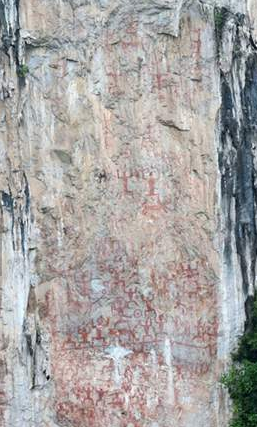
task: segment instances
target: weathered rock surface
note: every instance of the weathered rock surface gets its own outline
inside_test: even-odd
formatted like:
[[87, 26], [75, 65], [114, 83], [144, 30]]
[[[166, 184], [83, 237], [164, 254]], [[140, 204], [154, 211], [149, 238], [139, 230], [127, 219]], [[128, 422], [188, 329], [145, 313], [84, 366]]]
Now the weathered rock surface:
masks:
[[215, 4], [212, 0], [0, 0], [1, 47], [0, 56], [0, 180], [1, 200], [2, 273], [0, 292], [0, 427], [227, 427], [229, 417], [229, 401], [219, 382], [220, 376], [229, 361], [229, 355], [244, 327], [245, 308], [255, 286], [256, 238], [257, 0], [223, 0]]

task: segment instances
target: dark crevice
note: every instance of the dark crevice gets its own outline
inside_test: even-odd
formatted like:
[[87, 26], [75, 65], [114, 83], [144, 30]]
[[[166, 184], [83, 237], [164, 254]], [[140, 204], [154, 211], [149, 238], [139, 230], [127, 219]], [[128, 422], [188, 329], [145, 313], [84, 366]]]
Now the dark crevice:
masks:
[[41, 334], [39, 328], [36, 332], [36, 344], [39, 345], [41, 344]]
[[249, 295], [246, 300], [245, 304], [246, 316], [245, 328], [245, 332], [247, 333], [252, 330], [253, 326], [254, 314], [254, 307], [255, 297], [251, 295]]
[[25, 255], [25, 224], [22, 218], [19, 218], [20, 229], [21, 235], [21, 245], [23, 256]]
[[16, 15], [17, 13], [15, 36], [15, 46], [14, 44], [15, 58], [17, 67], [19, 67], [20, 63], [19, 58], [19, 52], [20, 34], [20, 19], [19, 12], [20, 0], [16, 0], [15, 2], [16, 8]]
[[18, 77], [19, 87], [21, 89], [25, 86], [26, 82], [25, 76], [21, 73], [22, 63], [21, 65], [19, 52], [20, 46], [20, 0], [16, 0], [15, 2], [16, 6], [16, 12], [17, 16], [16, 25], [15, 38], [14, 49], [14, 53], [16, 65], [16, 72]]
[[9, 193], [7, 193], [4, 191], [2, 191], [2, 204], [7, 210], [11, 215], [12, 222], [11, 226], [12, 236], [12, 242], [13, 250], [15, 250], [14, 228], [15, 216], [14, 212], [14, 208], [15, 204], [14, 199], [12, 195], [11, 189], [9, 187]]
[[[16, 221], [18, 225], [20, 230], [21, 242], [21, 247], [23, 255], [25, 255], [25, 251], [26, 247], [25, 243], [26, 241], [26, 228], [28, 223], [28, 219], [30, 208], [30, 193], [28, 181], [25, 173], [23, 173], [23, 192], [25, 204], [25, 209], [19, 208], [18, 217], [16, 214]], [[16, 248], [14, 235], [15, 219], [15, 211], [16, 203], [15, 199], [12, 194], [10, 187], [9, 188], [9, 193], [2, 191], [0, 192], [1, 194], [2, 205], [7, 211], [11, 216], [11, 223], [12, 239], [13, 251]], [[17, 207], [16, 210], [17, 212]]]
[[14, 202], [11, 194], [9, 194], [4, 191], [2, 191], [2, 203], [5, 208], [11, 213], [13, 213], [14, 206]]
[[7, 56], [12, 43], [12, 34], [11, 29], [8, 28], [8, 24], [6, 20], [5, 13], [5, 6], [2, 0], [0, 0], [0, 27], [2, 35], [2, 48]]
[[32, 339], [30, 334], [26, 333], [25, 336], [28, 350], [31, 357], [33, 356], [34, 352], [32, 344]]
[[[221, 173], [221, 188], [223, 209], [225, 220], [225, 242], [224, 255], [228, 266], [232, 264], [232, 241], [234, 237], [243, 280], [243, 288], [246, 299], [248, 295], [250, 284], [255, 282], [255, 272], [257, 241], [255, 216], [256, 210], [256, 191], [254, 183], [255, 177], [253, 147], [256, 143], [257, 137], [257, 99], [256, 95], [257, 79], [257, 55], [252, 51], [246, 60], [245, 83], [243, 88], [240, 81], [234, 82], [232, 72], [225, 76], [221, 70], [221, 90], [222, 104], [220, 114], [220, 123], [221, 127], [220, 138], [219, 165]], [[240, 56], [235, 56], [233, 66], [237, 70], [236, 75], [240, 76]], [[240, 91], [240, 106], [235, 103], [237, 86]], [[239, 47], [239, 33], [237, 32], [235, 43]], [[234, 223], [233, 216], [235, 216], [235, 225]]]
[[45, 368], [43, 371], [43, 373], [45, 376], [47, 381], [51, 380], [50, 379], [50, 376], [47, 372]]
[[253, 49], [257, 50], [257, 46], [254, 41], [252, 35], [250, 34], [249, 40], [251, 45]]
[[[0, 0], [0, 28], [2, 36], [1, 38], [2, 42], [2, 49], [9, 58], [12, 57], [14, 58], [19, 85], [20, 88], [25, 85], [25, 77], [20, 73], [20, 69], [22, 65], [20, 59], [20, 45], [21, 41], [20, 32], [20, 0], [15, 0], [14, 4], [16, 12], [16, 21], [14, 24], [13, 29], [9, 24], [6, 17], [7, 13], [7, 9], [3, 1], [4, 0]], [[10, 55], [10, 50], [11, 48], [12, 55]]]
[[17, 70], [17, 73], [20, 65], [19, 56], [20, 34], [20, 17], [19, 12], [20, 4], [20, 0], [15, 0], [16, 18], [15, 27], [13, 28], [10, 26], [6, 18], [7, 10], [3, 0], [0, 0], [0, 28], [2, 36], [1, 38], [2, 42], [2, 49], [10, 58], [9, 52], [11, 48], [12, 48]]
[[24, 171], [23, 176], [25, 184], [24, 188], [25, 200], [25, 207], [26, 213], [28, 216], [30, 205], [30, 194], [28, 180]]

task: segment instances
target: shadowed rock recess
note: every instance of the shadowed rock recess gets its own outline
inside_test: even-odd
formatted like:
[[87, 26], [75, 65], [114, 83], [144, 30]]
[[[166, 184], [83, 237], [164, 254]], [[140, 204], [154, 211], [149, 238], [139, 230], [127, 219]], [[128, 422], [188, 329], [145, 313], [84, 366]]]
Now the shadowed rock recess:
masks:
[[257, 236], [256, 230], [257, 157], [257, 0], [45, 0], [0, 0], [0, 242], [0, 427], [228, 427], [231, 414], [231, 405], [227, 392], [220, 382], [221, 375], [229, 366], [232, 352], [250, 319], [255, 285]]

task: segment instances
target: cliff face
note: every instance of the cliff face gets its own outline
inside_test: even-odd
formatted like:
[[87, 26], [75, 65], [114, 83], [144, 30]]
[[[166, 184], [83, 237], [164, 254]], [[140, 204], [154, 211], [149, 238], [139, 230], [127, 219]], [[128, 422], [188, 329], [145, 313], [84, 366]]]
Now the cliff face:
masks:
[[219, 379], [229, 360], [230, 353], [243, 329], [248, 305], [254, 290], [256, 255], [256, 238], [257, 28], [257, 1], [238, 0], [218, 2], [214, 5], [212, 0], [0, 0], [1, 45], [0, 60], [0, 168], [2, 265], [0, 291], [0, 427], [7, 427], [227, 427], [229, 417], [228, 398], [219, 386]]

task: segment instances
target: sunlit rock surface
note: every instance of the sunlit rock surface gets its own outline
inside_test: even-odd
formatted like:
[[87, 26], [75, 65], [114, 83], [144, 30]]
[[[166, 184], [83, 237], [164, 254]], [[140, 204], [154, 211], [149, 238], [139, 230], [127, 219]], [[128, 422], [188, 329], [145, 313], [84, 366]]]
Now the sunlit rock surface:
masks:
[[229, 355], [243, 329], [248, 296], [253, 293], [255, 282], [256, 244], [257, 30], [257, 0], [206, 1], [166, 0], [0, 0], [1, 47], [0, 58], [0, 167], [2, 264], [0, 291], [0, 427], [227, 427], [230, 413], [228, 397], [219, 384], [220, 375], [229, 363]]

